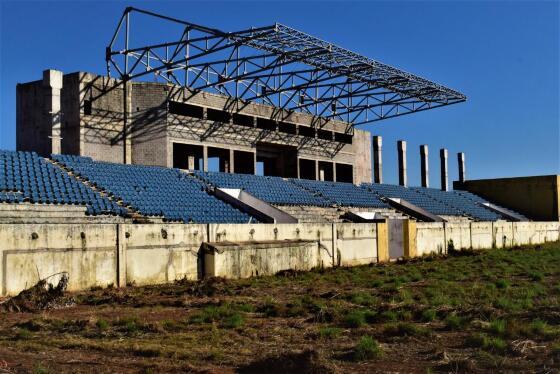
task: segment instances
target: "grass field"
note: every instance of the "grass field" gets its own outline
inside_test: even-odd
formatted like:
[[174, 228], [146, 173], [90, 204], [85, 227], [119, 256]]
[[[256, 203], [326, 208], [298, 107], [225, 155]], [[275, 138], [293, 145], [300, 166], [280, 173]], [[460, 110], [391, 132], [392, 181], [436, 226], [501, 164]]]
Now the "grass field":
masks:
[[459, 252], [446, 257], [430, 257], [404, 263], [320, 270], [305, 273], [289, 272], [275, 276], [233, 281], [213, 279], [198, 283], [184, 282], [160, 286], [99, 289], [72, 295], [77, 304], [67, 308], [31, 313], [0, 312], [0, 373], [30, 371], [39, 373], [67, 371], [134, 372], [190, 371], [195, 372], [285, 372], [299, 366], [301, 372], [422, 372], [552, 371], [560, 369], [560, 243], [550, 243], [542, 246], [478, 252]]

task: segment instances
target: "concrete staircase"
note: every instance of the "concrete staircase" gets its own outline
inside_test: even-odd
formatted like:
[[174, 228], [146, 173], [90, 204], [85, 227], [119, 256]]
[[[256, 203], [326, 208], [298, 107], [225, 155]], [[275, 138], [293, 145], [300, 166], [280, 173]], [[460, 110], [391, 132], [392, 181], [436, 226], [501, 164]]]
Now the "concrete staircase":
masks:
[[299, 222], [312, 223], [322, 223], [341, 222], [341, 216], [344, 212], [334, 207], [305, 206], [274, 205], [278, 208], [298, 219]]

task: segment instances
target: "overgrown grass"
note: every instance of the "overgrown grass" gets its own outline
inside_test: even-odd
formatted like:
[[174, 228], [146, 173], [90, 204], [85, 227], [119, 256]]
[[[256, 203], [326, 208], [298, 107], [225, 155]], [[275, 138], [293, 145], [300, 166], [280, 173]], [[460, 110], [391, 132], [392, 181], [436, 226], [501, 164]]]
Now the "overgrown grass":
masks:
[[379, 358], [383, 356], [383, 352], [377, 341], [370, 336], [362, 336], [354, 348], [352, 353], [352, 357], [354, 361], [361, 361], [374, 359]]
[[[132, 357], [138, 362], [153, 362], [155, 367], [167, 361], [177, 365], [166, 371], [189, 365], [203, 365], [210, 361], [221, 366], [239, 366], [245, 361], [255, 359], [253, 351], [260, 354], [275, 353], [277, 348], [299, 350], [311, 344], [331, 361], [346, 359], [360, 361], [364, 372], [376, 367], [367, 361], [387, 359], [388, 364], [401, 361], [426, 363], [426, 351], [447, 352], [449, 361], [464, 371], [536, 371], [532, 360], [560, 358], [560, 328], [556, 313], [560, 306], [560, 244], [554, 243], [534, 248], [481, 251], [459, 251], [446, 258], [431, 256], [404, 263], [348, 268], [320, 269], [309, 272], [296, 272], [273, 277], [262, 277], [224, 282], [223, 290], [204, 297], [192, 295], [189, 290], [193, 283], [144, 287], [132, 287], [125, 290], [110, 289], [96, 290], [75, 297], [82, 308], [89, 308], [88, 317], [41, 314], [25, 317], [17, 323], [0, 322], [0, 344], [15, 350], [43, 352], [51, 348], [64, 352], [79, 349]], [[532, 340], [539, 348], [538, 355], [530, 359], [515, 352], [515, 341]], [[439, 371], [442, 359], [435, 354], [430, 366]], [[403, 344], [416, 349], [402, 350]], [[465, 352], [459, 352], [462, 341]], [[445, 370], [456, 370], [449, 366]]]

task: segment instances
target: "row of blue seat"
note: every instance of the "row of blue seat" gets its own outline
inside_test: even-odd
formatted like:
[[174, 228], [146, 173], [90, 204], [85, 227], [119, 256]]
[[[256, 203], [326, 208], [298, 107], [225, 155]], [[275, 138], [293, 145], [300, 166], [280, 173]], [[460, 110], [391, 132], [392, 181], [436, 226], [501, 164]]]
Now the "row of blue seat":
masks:
[[25, 201], [46, 204], [67, 204], [82, 205], [87, 207], [86, 212], [93, 215], [103, 214], [122, 215], [126, 214], [127, 210], [110, 200], [89, 188], [34, 152], [24, 152], [0, 151], [0, 202], [17, 203]]
[[79, 176], [105, 192], [114, 199], [121, 201], [128, 206], [146, 216], [158, 216], [170, 221], [205, 223], [246, 223], [256, 220], [252, 217], [209, 194], [204, 183], [186, 174], [180, 170], [153, 166], [127, 165], [103, 162], [95, 162], [86, 157], [59, 155], [52, 155], [53, 158]]

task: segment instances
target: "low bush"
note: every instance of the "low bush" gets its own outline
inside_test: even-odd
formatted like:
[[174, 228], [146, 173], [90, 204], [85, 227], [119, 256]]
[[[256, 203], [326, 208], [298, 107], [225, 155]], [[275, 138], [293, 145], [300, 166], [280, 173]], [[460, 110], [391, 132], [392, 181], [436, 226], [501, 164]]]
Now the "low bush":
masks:
[[383, 353], [381, 348], [376, 340], [369, 336], [362, 336], [359, 341], [354, 348], [352, 353], [352, 357], [354, 361], [362, 361], [369, 360], [382, 357]]

